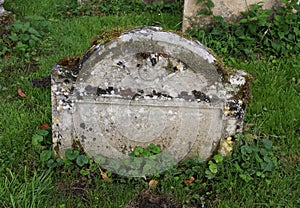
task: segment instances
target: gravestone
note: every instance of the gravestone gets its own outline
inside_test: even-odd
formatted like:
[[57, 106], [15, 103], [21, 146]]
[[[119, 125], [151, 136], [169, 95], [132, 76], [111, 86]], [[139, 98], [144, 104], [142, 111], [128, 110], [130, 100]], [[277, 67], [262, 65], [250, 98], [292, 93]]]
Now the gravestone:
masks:
[[[216, 149], [221, 138], [225, 138], [242, 131], [247, 89], [247, 73], [224, 67], [221, 61], [199, 42], [187, 39], [177, 34], [163, 30], [157, 27], [142, 27], [123, 33], [104, 44], [94, 44], [72, 68], [61, 62], [55, 65], [51, 71], [52, 87], [53, 141], [55, 152], [63, 157], [65, 150], [74, 147], [79, 148], [95, 159], [103, 167], [123, 175], [132, 176], [139, 176], [153, 174], [167, 169], [184, 158], [193, 157], [203, 160], [208, 159]], [[159, 145], [162, 153], [147, 158], [129, 157], [135, 147], [140, 146], [146, 149], [150, 144]]]
[[[262, 3], [264, 9], [272, 9], [277, 6], [283, 2], [280, 0], [245, 0], [247, 1], [241, 0], [212, 0], [214, 6], [212, 10], [214, 16], [219, 16], [223, 17], [225, 21], [230, 21], [235, 20], [239, 17], [241, 12], [249, 10], [252, 4]], [[204, 3], [198, 3], [197, 4], [198, 0], [185, 0], [184, 3], [183, 20], [182, 27], [182, 31], [185, 31], [194, 27], [195, 26], [207, 26], [211, 20], [211, 16], [199, 15], [197, 14], [201, 9], [205, 9], [206, 7]]]

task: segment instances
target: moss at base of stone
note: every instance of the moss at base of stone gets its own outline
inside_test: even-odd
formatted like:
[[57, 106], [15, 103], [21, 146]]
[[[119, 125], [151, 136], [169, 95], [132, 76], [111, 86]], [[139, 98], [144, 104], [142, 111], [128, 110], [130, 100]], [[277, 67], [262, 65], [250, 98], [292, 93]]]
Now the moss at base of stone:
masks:
[[82, 145], [78, 139], [73, 139], [72, 145], [72, 149], [77, 150], [78, 150], [80, 154], [85, 154], [85, 153], [84, 149]]

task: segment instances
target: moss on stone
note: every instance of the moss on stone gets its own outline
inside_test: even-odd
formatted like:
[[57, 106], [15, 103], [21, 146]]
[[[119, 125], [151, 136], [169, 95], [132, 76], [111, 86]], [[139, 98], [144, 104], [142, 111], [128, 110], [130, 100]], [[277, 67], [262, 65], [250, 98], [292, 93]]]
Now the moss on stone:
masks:
[[91, 47], [95, 45], [102, 44], [104, 44], [113, 40], [117, 38], [124, 32], [130, 30], [132, 30], [136, 27], [130, 26], [124, 26], [126, 27], [121, 27], [109, 29], [107, 28], [102, 29], [100, 33], [92, 38], [91, 45]]
[[[236, 75], [237, 71], [237, 69], [230, 67], [228, 67], [223, 63], [222, 58], [217, 55], [216, 54], [212, 49], [208, 48], [208, 50], [216, 59], [213, 64], [216, 66], [218, 72], [222, 77], [223, 81], [230, 84], [230, 77]], [[235, 94], [234, 99], [238, 100], [242, 100], [245, 102], [246, 102], [252, 99], [252, 97], [250, 87], [251, 82], [252, 84], [253, 78], [250, 74], [246, 73], [248, 74], [242, 76], [246, 79], [246, 83], [240, 87], [239, 91]]]
[[61, 59], [58, 61], [58, 65], [64, 69], [70, 69], [68, 70], [74, 69], [79, 62], [81, 57], [79, 56], [70, 56], [70, 55], [66, 57]]

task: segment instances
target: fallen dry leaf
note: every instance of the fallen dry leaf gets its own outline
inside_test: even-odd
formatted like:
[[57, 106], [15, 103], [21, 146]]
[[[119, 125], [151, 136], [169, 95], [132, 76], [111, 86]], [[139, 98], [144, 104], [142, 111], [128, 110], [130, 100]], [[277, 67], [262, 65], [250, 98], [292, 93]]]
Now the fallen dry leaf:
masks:
[[149, 187], [151, 187], [158, 184], [158, 181], [154, 180], [150, 180], [149, 184], [148, 182]]
[[40, 125], [39, 129], [43, 130], [46, 129], [50, 128], [49, 124], [48, 123], [44, 123]]
[[111, 182], [112, 179], [108, 177], [106, 173], [101, 170], [101, 168], [99, 168], [99, 170], [103, 179], [108, 182]]
[[26, 96], [20, 87], [19, 89], [18, 87], [18, 94], [22, 97], [26, 97]]
[[184, 183], [186, 186], [187, 186], [192, 183], [195, 179], [192, 175], [189, 180], [185, 180]]

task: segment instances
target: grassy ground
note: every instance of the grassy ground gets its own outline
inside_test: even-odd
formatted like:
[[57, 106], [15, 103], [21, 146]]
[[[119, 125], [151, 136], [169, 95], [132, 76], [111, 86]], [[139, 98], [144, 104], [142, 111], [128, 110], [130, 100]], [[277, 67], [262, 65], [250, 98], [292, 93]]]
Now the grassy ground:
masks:
[[[300, 61], [295, 56], [254, 60], [223, 56], [227, 64], [246, 71], [253, 75], [254, 81], [251, 87], [254, 100], [248, 103], [244, 134], [236, 136], [235, 150], [232, 156], [221, 161], [213, 160], [210, 164], [196, 161], [187, 161], [162, 174], [145, 179], [125, 178], [108, 173], [109, 183], [92, 163], [83, 167], [72, 164], [64, 165], [51, 169], [41, 162], [40, 155], [43, 151], [32, 144], [32, 137], [43, 123], [51, 124], [51, 110], [50, 87], [46, 80], [41, 87], [32, 84], [32, 80], [47, 77], [52, 67], [59, 59], [68, 55], [80, 55], [89, 47], [91, 39], [103, 29], [127, 26], [157, 25], [167, 29], [179, 30], [181, 19], [180, 5], [156, 4], [146, 10], [136, 3], [134, 11], [123, 1], [111, 1], [110, 5], [103, 5], [103, 13], [98, 16], [89, 14], [93, 9], [76, 7], [75, 1], [65, 0], [58, 1], [50, 0], [37, 1], [5, 0], [5, 9], [15, 12], [17, 20], [31, 23], [30, 27], [34, 28], [39, 32], [39, 36], [23, 24], [17, 40], [7, 38], [1, 40], [2, 50], [4, 45], [24, 43], [13, 49], [8, 48], [6, 53], [1, 53], [0, 74], [0, 207], [123, 207], [131, 201], [145, 201], [147, 197], [156, 196], [162, 201], [167, 201], [175, 207], [175, 202], [184, 207], [300, 207], [300, 160], [299, 156], [300, 138], [299, 120], [300, 116], [299, 101], [300, 86], [299, 81]], [[36, 34], [37, 40], [33, 43], [29, 43], [25, 36], [22, 40], [20, 34]], [[23, 18], [32, 14], [46, 18], [37, 20]], [[200, 35], [193, 34], [208, 46], [211, 42]], [[151, 179], [158, 181], [158, 185], [149, 189], [148, 184]], [[221, 53], [221, 49], [211, 45], [212, 48]], [[213, 164], [217, 165], [217, 171], [213, 172]], [[35, 22], [44, 23], [43, 27]], [[44, 139], [51, 139], [48, 134]], [[19, 88], [26, 96], [21, 95]]]

